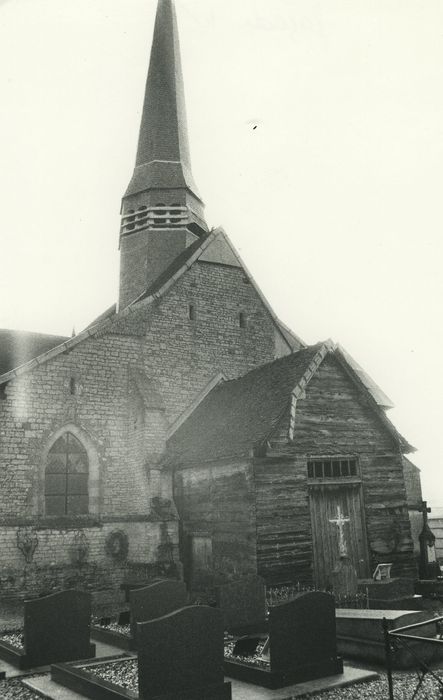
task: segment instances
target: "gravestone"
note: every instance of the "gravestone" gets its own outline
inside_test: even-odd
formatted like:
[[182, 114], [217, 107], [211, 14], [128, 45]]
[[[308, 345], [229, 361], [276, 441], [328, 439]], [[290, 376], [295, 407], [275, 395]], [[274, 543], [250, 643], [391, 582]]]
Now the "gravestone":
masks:
[[414, 580], [406, 578], [393, 578], [377, 580], [372, 579], [359, 579], [359, 590], [367, 595], [367, 607], [371, 609], [412, 610], [420, 610], [423, 606], [422, 596], [414, 594]]
[[125, 596], [125, 602], [129, 603], [130, 598], [129, 597], [130, 591], [135, 589], [144, 588], [154, 583], [158, 582], [159, 579], [155, 579], [150, 581], [146, 580], [141, 581], [139, 580], [134, 580], [132, 581], [128, 580], [124, 582], [120, 585], [120, 589], [124, 592]]
[[426, 663], [438, 661], [443, 658], [442, 650], [438, 645], [421, 642], [419, 638], [435, 638], [437, 630], [437, 624], [431, 617], [430, 613], [422, 611], [390, 610], [336, 609], [337, 640], [338, 649], [344, 656], [362, 660], [366, 662], [386, 663], [386, 653], [382, 620], [386, 619], [389, 630], [393, 630], [406, 626], [424, 622], [428, 622], [425, 626], [406, 632], [417, 637], [413, 640], [408, 640], [407, 646], [395, 645], [392, 652], [392, 660], [394, 668], [408, 668], [416, 666], [417, 658]]
[[298, 668], [303, 675], [307, 673], [310, 678], [317, 678], [323, 675], [331, 675], [342, 672], [342, 666], [337, 656], [335, 613], [335, 605], [333, 597], [329, 593], [315, 592], [306, 592], [300, 594], [291, 601], [271, 608], [269, 621], [270, 661], [272, 670], [285, 674], [293, 668]]
[[226, 675], [248, 682], [271, 688], [278, 688], [313, 679], [340, 674], [344, 671], [342, 661], [337, 655], [335, 617], [335, 605], [333, 596], [328, 593], [316, 592], [302, 592], [290, 601], [278, 604], [269, 609], [269, 637], [265, 644], [262, 655], [263, 661], [268, 661], [269, 665], [260, 666], [243, 664], [234, 658], [225, 661], [225, 671]]
[[58, 662], [71, 661], [95, 657], [95, 645], [90, 644], [91, 594], [75, 590], [67, 590], [36, 599], [24, 601], [24, 650], [15, 650], [4, 643], [0, 644], [0, 655], [7, 660], [23, 669], [47, 665]]
[[139, 697], [144, 700], [170, 700], [177, 698], [181, 700], [231, 700], [231, 683], [224, 683], [223, 662], [224, 634], [222, 612], [206, 606], [188, 606], [156, 620], [137, 624], [138, 651]]
[[218, 587], [217, 592], [217, 607], [222, 611], [226, 630], [245, 630], [263, 627], [266, 620], [266, 593], [265, 582], [261, 577], [253, 575], [247, 575], [236, 581]]
[[186, 605], [188, 600], [186, 587], [183, 582], [172, 580], [163, 580], [151, 584], [143, 588], [133, 589], [129, 591], [131, 636], [136, 640], [137, 628], [137, 623], [149, 621], [166, 615]]

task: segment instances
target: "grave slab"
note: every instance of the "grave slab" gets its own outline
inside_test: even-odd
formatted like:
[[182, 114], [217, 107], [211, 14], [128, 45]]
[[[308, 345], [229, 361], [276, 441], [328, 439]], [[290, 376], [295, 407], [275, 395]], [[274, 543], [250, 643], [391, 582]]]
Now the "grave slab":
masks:
[[443, 580], [440, 579], [436, 580], [418, 580], [415, 584], [415, 593], [416, 593], [425, 597], [434, 598], [439, 600], [443, 599]]
[[219, 610], [206, 606], [189, 606], [149, 622], [139, 623], [137, 627], [139, 695], [144, 698], [160, 698], [164, 696], [165, 700], [176, 698], [194, 700], [231, 700], [231, 685], [224, 682], [223, 667], [224, 642], [223, 615]]
[[130, 606], [130, 633], [126, 634], [97, 625], [91, 626], [91, 636], [96, 640], [116, 646], [127, 651], [137, 649], [136, 634], [136, 626], [138, 622], [145, 622], [167, 614], [184, 606], [187, 602], [187, 591], [184, 583], [173, 580], [160, 580], [141, 588], [132, 588], [128, 590]]
[[289, 700], [310, 694], [318, 693], [376, 680], [380, 677], [378, 673], [355, 667], [345, 665], [341, 674], [304, 682], [296, 685], [292, 685], [279, 690], [275, 690], [259, 687], [234, 680], [232, 682], [232, 690], [233, 700]]
[[[271, 690], [228, 678], [224, 681], [230, 681], [232, 688], [232, 700], [291, 700], [302, 696], [340, 688], [376, 680], [379, 678], [379, 674], [375, 672], [353, 666], [345, 665], [342, 674], [309, 681], [277, 690]], [[52, 680], [48, 674], [27, 680], [26, 685], [32, 689], [43, 693], [51, 700], [77, 700], [81, 698], [90, 697], [96, 698], [101, 696], [92, 694], [86, 695], [68, 689]], [[114, 695], [115, 699], [131, 700], [131, 695], [124, 694], [120, 696]], [[132, 699], [136, 699], [137, 695], [132, 694]]]
[[225, 658], [224, 666], [226, 675], [248, 683], [252, 683], [274, 689], [281, 688], [297, 683], [341, 673], [343, 668], [342, 661], [337, 655], [335, 619], [335, 605], [333, 597], [329, 593], [315, 592], [304, 592], [299, 594], [291, 601], [278, 604], [269, 609], [269, 637], [263, 650], [262, 657], [267, 653], [260, 663], [256, 660], [252, 663], [233, 657]]
[[0, 640], [0, 657], [4, 659], [9, 663], [23, 669], [42, 666], [55, 662], [95, 657], [95, 647], [90, 641], [91, 596], [81, 591], [73, 590], [68, 590], [24, 602], [24, 623], [23, 630], [24, 642], [23, 647], [18, 647], [5, 641]]
[[216, 593], [217, 608], [223, 612], [225, 629], [231, 632], [245, 632], [255, 629], [264, 627], [266, 623], [266, 589], [264, 579], [254, 575], [247, 575], [236, 581], [218, 587]]
[[[385, 650], [382, 622], [385, 617], [391, 630], [420, 622], [431, 620], [429, 612], [404, 610], [368, 610], [336, 609], [337, 642], [339, 653], [346, 657], [385, 664]], [[442, 658], [441, 649], [432, 645], [419, 642], [411, 642], [410, 646], [425, 662], [436, 661]], [[394, 668], [403, 669], [413, 667], [417, 660], [407, 650], [400, 648], [392, 654]], [[434, 637], [436, 632], [436, 625], [432, 621], [415, 633], [422, 637]]]
[[[123, 653], [121, 648], [98, 642], [96, 644], [96, 657], [97, 662], [103, 662], [104, 659], [116, 658], [121, 657], [132, 658], [133, 654], [130, 652]], [[5, 673], [7, 679], [27, 676], [37, 673], [42, 673], [50, 670], [48, 665], [37, 667], [32, 667], [28, 669], [21, 669], [16, 666], [4, 661], [2, 663], [2, 668]]]

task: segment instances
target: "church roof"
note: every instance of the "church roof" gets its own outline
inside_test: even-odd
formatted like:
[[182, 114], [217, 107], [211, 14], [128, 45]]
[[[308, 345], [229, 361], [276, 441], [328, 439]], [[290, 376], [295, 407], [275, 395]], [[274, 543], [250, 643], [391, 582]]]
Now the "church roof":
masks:
[[203, 235], [195, 241], [177, 256], [173, 261], [146, 290], [142, 295], [135, 300], [132, 304], [159, 293], [163, 286], [173, 280], [178, 279], [202, 253], [210, 242], [215, 238], [214, 231]]
[[[206, 396], [187, 420], [181, 424], [169, 440], [165, 463], [188, 464], [242, 456], [247, 457], [269, 439], [285, 412], [289, 412], [292, 399], [303, 397], [305, 388], [327, 354], [332, 353], [343, 363], [344, 357], [330, 340], [300, 350], [262, 366], [237, 379], [220, 383]], [[349, 365], [348, 370], [362, 391], [368, 392], [373, 407], [387, 428], [399, 443], [402, 451], [407, 452], [413, 449], [399, 434]]]
[[168, 443], [168, 456], [179, 456], [179, 462], [183, 463], [241, 455], [248, 456], [255, 445], [263, 440], [270, 432], [288, 406], [292, 391], [304, 374], [320, 348], [321, 343], [286, 356], [250, 372], [239, 379], [223, 382], [214, 388], [170, 439]]
[[[0, 385], [26, 373], [35, 367], [45, 363], [60, 354], [68, 351], [95, 334], [110, 331], [115, 320], [135, 312], [140, 308], [140, 303], [151, 304], [166, 293], [170, 288], [191, 266], [198, 259], [203, 256], [213, 242], [221, 240], [238, 260], [238, 265], [244, 267], [222, 228], [217, 228], [198, 239], [177, 257], [173, 262], [142, 295], [130, 305], [119, 312], [114, 314], [115, 307], [110, 307], [90, 325], [72, 338], [65, 338], [53, 337], [57, 340], [51, 345], [41, 347], [41, 351], [24, 355], [17, 355], [18, 363], [8, 367], [5, 371], [0, 373]], [[244, 268], [246, 274], [250, 280], [272, 319], [276, 328], [286, 343], [289, 351], [293, 348], [284, 338], [278, 319], [248, 271]]]
[[59, 336], [32, 332], [0, 329], [0, 375], [8, 372], [16, 367], [24, 364], [38, 356], [68, 340], [66, 336]]

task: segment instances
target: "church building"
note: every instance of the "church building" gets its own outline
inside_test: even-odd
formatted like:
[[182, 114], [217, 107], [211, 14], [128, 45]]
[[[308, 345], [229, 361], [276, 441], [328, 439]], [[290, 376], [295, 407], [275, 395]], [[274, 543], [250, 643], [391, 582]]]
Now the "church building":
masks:
[[416, 576], [403, 469], [403, 455], [413, 450], [385, 415], [391, 402], [342, 347], [327, 341], [309, 347], [277, 318], [222, 228], [210, 229], [205, 220], [204, 203], [192, 176], [176, 15], [173, 0], [159, 0], [134, 172], [121, 202], [119, 302], [72, 338], [3, 330], [0, 334], [0, 592], [2, 599], [18, 599], [76, 585], [112, 598], [123, 579], [182, 575], [192, 589], [211, 588], [219, 582], [256, 571], [270, 584], [304, 581], [324, 586], [339, 554], [337, 521], [344, 535], [347, 551], [360, 577], [367, 577], [378, 562], [392, 562], [394, 575]]

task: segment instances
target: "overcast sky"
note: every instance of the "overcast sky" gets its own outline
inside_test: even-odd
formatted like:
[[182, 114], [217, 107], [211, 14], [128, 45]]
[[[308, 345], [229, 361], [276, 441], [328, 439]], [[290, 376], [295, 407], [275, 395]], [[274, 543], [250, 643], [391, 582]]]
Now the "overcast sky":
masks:
[[[329, 337], [341, 343], [365, 368], [397, 405], [389, 416], [418, 451], [412, 458], [421, 469], [425, 497], [435, 506], [443, 506], [442, 457], [442, 303], [443, 7], [442, 0], [197, 0], [177, 0], [194, 176], [207, 206], [207, 223], [224, 227], [279, 316], [309, 344]], [[78, 331], [117, 299], [119, 202], [132, 174], [156, 3], [149, 0], [0, 0], [0, 175], [1, 223], [0, 327], [70, 335], [73, 325]]]

